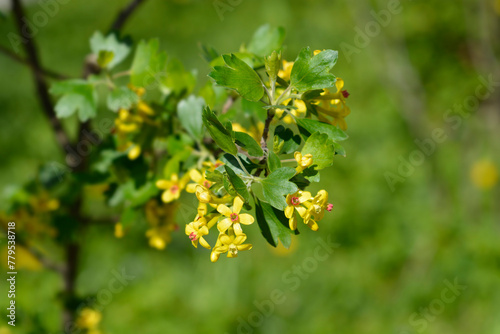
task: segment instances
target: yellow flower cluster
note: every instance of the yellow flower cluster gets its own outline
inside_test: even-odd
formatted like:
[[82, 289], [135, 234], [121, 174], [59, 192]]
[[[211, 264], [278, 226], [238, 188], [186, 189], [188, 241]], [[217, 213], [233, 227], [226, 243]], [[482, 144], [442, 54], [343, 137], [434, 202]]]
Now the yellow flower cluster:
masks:
[[146, 231], [146, 235], [149, 239], [149, 243], [151, 247], [161, 250], [165, 248], [167, 244], [171, 242], [171, 233], [178, 229], [174, 219], [175, 218], [174, 214], [178, 204], [168, 203], [159, 203], [155, 198], [146, 203], [145, 208], [145, 212], [146, 220], [151, 228]]
[[151, 117], [155, 115], [154, 110], [141, 99], [146, 90], [142, 88], [131, 87], [130, 88], [136, 93], [139, 98], [138, 103], [133, 106], [130, 110], [124, 109], [120, 109], [118, 112], [118, 116], [115, 120], [115, 129], [119, 142], [119, 150], [124, 151], [128, 151], [128, 158], [131, 160], [137, 159], [140, 155], [142, 151], [140, 144], [133, 142], [131, 138], [138, 133], [139, 133], [144, 123], [148, 123], [153, 124]]
[[337, 78], [336, 83], [336, 90], [334, 93], [330, 88], [325, 90], [321, 95], [311, 102], [315, 104], [318, 115], [318, 119], [323, 122], [330, 123], [338, 127], [343, 130], [347, 130], [347, 125], [345, 119], [350, 113], [350, 108], [346, 104], [346, 99], [350, 94], [345, 90], [343, 90], [344, 82], [341, 78]]
[[319, 228], [317, 221], [321, 220], [324, 216], [324, 211], [332, 211], [333, 205], [328, 202], [328, 193], [324, 190], [320, 190], [315, 197], [312, 197], [311, 193], [306, 191], [299, 191], [293, 194], [287, 195], [286, 200], [287, 206], [285, 210], [285, 215], [289, 220], [290, 229], [295, 230], [297, 227], [297, 221], [296, 212], [302, 218], [304, 223], [313, 231], [317, 231]]
[[[337, 78], [335, 88], [324, 89], [320, 96], [313, 99], [309, 103], [315, 107], [319, 120], [326, 123], [330, 123], [338, 127], [343, 130], [347, 130], [347, 125], [345, 119], [350, 113], [350, 108], [347, 106], [346, 101], [350, 94], [344, 89], [344, 80], [340, 78]], [[296, 108], [291, 111], [290, 114], [297, 118], [305, 117], [307, 113], [307, 105], [305, 101], [298, 99], [294, 99], [292, 106]], [[279, 71], [278, 76], [284, 80], [289, 82], [294, 62], [283, 61], [283, 69]], [[284, 110], [278, 109], [276, 115], [286, 123], [294, 123], [293, 117], [289, 115], [286, 115], [282, 118]], [[282, 102], [286, 105], [289, 105], [290, 99]], [[315, 50], [314, 55], [320, 54], [321, 50]], [[283, 90], [278, 89], [276, 93], [281, 94]]]
[[[207, 249], [212, 248], [204, 238], [208, 234], [210, 229], [217, 224], [217, 229], [219, 233], [216, 243], [211, 252], [211, 261], [216, 262], [222, 253], [227, 253], [227, 257], [236, 257], [239, 250], [249, 250], [252, 246], [249, 244], [241, 244], [246, 240], [246, 236], [243, 232], [241, 225], [251, 225], [254, 221], [254, 217], [247, 213], [241, 213], [244, 202], [239, 196], [233, 198], [229, 195], [218, 197], [208, 189], [200, 185], [197, 185], [196, 195], [200, 203], [198, 209], [198, 213], [193, 222], [186, 225], [185, 232], [189, 237], [196, 248], [198, 242]], [[207, 204], [216, 209], [213, 213], [207, 214]], [[227, 205], [232, 202], [232, 207], [227, 207]]]
[[86, 334], [100, 334], [102, 333], [98, 328], [100, 321], [101, 323], [102, 315], [100, 312], [90, 308], [86, 307], [81, 310], [76, 321], [76, 326], [81, 329], [84, 329]]

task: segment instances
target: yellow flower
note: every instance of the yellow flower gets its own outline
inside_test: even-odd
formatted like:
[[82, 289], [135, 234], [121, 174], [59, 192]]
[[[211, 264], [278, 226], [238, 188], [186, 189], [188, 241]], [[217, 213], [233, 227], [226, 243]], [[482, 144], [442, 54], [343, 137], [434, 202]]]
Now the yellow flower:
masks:
[[207, 216], [201, 216], [198, 214], [194, 221], [186, 225], [185, 234], [188, 235], [194, 247], [197, 247], [198, 242], [205, 248], [210, 249], [211, 247], [207, 241], [204, 238], [205, 235], [208, 235], [210, 229], [219, 219], [220, 215], [216, 214], [211, 214]]
[[[318, 118], [320, 121], [330, 123], [338, 127], [343, 130], [347, 130], [347, 125], [345, 119], [350, 113], [350, 108], [346, 104], [345, 99], [350, 95], [347, 91], [342, 89], [344, 85], [344, 81], [340, 78], [337, 78], [336, 83], [336, 92], [331, 92], [330, 89], [325, 89], [321, 96], [315, 98], [313, 102], [316, 106], [316, 110], [318, 113]], [[332, 118], [331, 122], [328, 117]]]
[[208, 170], [212, 172], [218, 167], [224, 165], [224, 163], [222, 161], [218, 160], [217, 159], [215, 163], [208, 161], [203, 162], [203, 166], [207, 167], [207, 171]]
[[[282, 109], [276, 109], [276, 115], [278, 119], [282, 118], [282, 121], [287, 124], [291, 124], [295, 123], [295, 122], [294, 118], [302, 118], [306, 116], [307, 112], [307, 107], [305, 102], [301, 100], [295, 99], [293, 101], [293, 106], [297, 109], [292, 109], [289, 111], [290, 115], [286, 114], [283, 118], [283, 115], [285, 111]], [[284, 105], [288, 105], [291, 99], [288, 99], [283, 102]]]
[[493, 188], [497, 183], [499, 178], [497, 166], [490, 160], [485, 159], [474, 163], [470, 171], [470, 177], [473, 183], [477, 188], [487, 190]]
[[169, 180], [161, 179], [156, 182], [156, 186], [161, 189], [165, 190], [162, 195], [162, 202], [169, 203], [179, 198], [182, 190], [184, 189], [189, 179], [189, 174], [185, 174], [179, 181], [178, 174], [172, 174], [171, 179]]
[[290, 79], [291, 72], [294, 64], [294, 62], [288, 62], [284, 60], [283, 61], [283, 69], [281, 70], [279, 70], [278, 75], [279, 77], [286, 81], [289, 81]]
[[149, 245], [154, 248], [161, 250], [165, 249], [166, 245], [171, 241], [170, 229], [166, 226], [161, 226], [163, 227], [157, 227], [150, 229], [146, 231], [146, 235], [149, 239]]
[[124, 236], [123, 225], [119, 222], [115, 224], [114, 229], [114, 234], [116, 238], [122, 238]]
[[97, 311], [90, 308], [85, 308], [81, 310], [76, 322], [77, 327], [85, 329], [96, 329], [101, 320], [102, 316], [100, 312]]
[[222, 197], [218, 197], [214, 194], [208, 189], [201, 185], [196, 185], [196, 188], [195, 193], [198, 200], [202, 203], [208, 204], [213, 207], [216, 208], [218, 204], [224, 204], [230, 202], [232, 198], [232, 196], [228, 195], [226, 195]]
[[143, 113], [147, 115], [153, 115], [155, 114], [152, 108], [143, 101], [139, 101], [137, 105], [137, 107], [138, 111]]
[[222, 233], [226, 231], [229, 227], [233, 227], [236, 234], [239, 235], [243, 233], [240, 223], [246, 225], [251, 225], [254, 221], [254, 217], [249, 214], [240, 214], [240, 212], [244, 203], [242, 199], [238, 196], [234, 198], [232, 210], [224, 204], [220, 204], [216, 210], [226, 217], [218, 223], [218, 230]]
[[236, 236], [230, 229], [229, 234], [221, 233], [217, 241], [216, 245], [212, 251], [211, 256], [211, 261], [215, 262], [219, 259], [220, 255], [227, 252], [227, 257], [231, 258], [236, 257], [239, 251], [248, 250], [252, 248], [252, 244], [243, 244], [247, 237], [244, 233]]
[[313, 164], [313, 155], [309, 154], [302, 155], [301, 152], [296, 151], [294, 154], [294, 157], [298, 164], [296, 168], [297, 173], [301, 172], [305, 169], [309, 167]]
[[172, 240], [171, 232], [176, 230], [178, 228], [175, 222], [175, 217], [174, 213], [178, 205], [175, 203], [159, 203], [156, 199], [152, 199], [145, 204], [145, 212], [146, 220], [152, 228], [146, 231], [146, 235], [149, 239], [149, 245], [154, 248], [161, 250], [165, 248], [167, 244]]
[[314, 198], [309, 202], [304, 202], [304, 204], [307, 208], [306, 212], [303, 217], [304, 223], [310, 227], [314, 231], [318, 231], [319, 227], [316, 221], [321, 220], [324, 216], [324, 211], [332, 211], [333, 205], [328, 202], [328, 193], [324, 190], [320, 190]]
[[186, 191], [189, 193], [195, 193], [196, 191], [196, 186], [199, 185], [203, 186], [207, 189], [209, 189], [211, 185], [211, 182], [207, 180], [206, 179], [203, 171], [201, 172], [195, 169], [193, 169], [189, 171], [189, 175], [192, 181], [196, 183], [187, 184]]
[[136, 144], [130, 143], [130, 148], [127, 155], [130, 160], [134, 160], [138, 158], [140, 156], [141, 152], [141, 148], [140, 146]]
[[205, 248], [209, 249], [212, 247], [208, 243], [202, 236], [208, 235], [209, 231], [206, 225], [206, 218], [201, 218], [197, 220], [186, 225], [185, 230], [185, 234], [188, 235], [194, 247], [197, 247], [198, 242]]
[[310, 192], [302, 191], [295, 192], [297, 193], [287, 195], [286, 200], [287, 206], [284, 211], [285, 215], [289, 220], [289, 225], [291, 230], [295, 230], [297, 227], [297, 219], [295, 213], [296, 210], [302, 218], [305, 215], [307, 210], [304, 206], [301, 205], [310, 200], [312, 196]]
[[143, 118], [137, 115], [132, 114], [129, 110], [125, 109], [120, 109], [118, 112], [118, 117], [115, 121], [115, 125], [119, 133], [124, 134], [130, 133], [138, 131], [143, 121]]

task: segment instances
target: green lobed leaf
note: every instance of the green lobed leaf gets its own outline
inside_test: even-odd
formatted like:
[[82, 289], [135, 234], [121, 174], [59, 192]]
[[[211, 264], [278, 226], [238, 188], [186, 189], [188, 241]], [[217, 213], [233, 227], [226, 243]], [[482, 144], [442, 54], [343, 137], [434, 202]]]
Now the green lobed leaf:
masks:
[[259, 76], [250, 66], [233, 54], [223, 55], [223, 59], [226, 65], [227, 66], [215, 66], [208, 76], [214, 79], [217, 84], [235, 90], [244, 98], [251, 101], [258, 101], [264, 96], [264, 89], [263, 84]]
[[94, 85], [85, 80], [77, 79], [72, 79], [54, 83], [51, 87], [50, 93], [56, 95], [62, 95], [55, 107], [56, 116], [59, 118], [65, 118], [77, 113], [80, 121], [84, 122], [96, 116], [97, 102], [97, 96]]
[[325, 50], [314, 56], [309, 47], [308, 47], [301, 50], [292, 68], [290, 85], [300, 92], [304, 92], [315, 89], [322, 89], [334, 86], [336, 79], [334, 75], [329, 72], [336, 62], [338, 57], [338, 52], [331, 50]]
[[295, 118], [300, 131], [306, 137], [313, 133], [318, 132], [322, 133], [327, 134], [330, 139], [334, 141], [342, 141], [347, 140], [348, 136], [345, 132], [333, 125], [316, 120], [301, 118]]
[[244, 200], [247, 204], [250, 200], [250, 194], [248, 191], [247, 187], [243, 181], [229, 166], [225, 165], [224, 166], [225, 170], [230, 181], [235, 190]]
[[266, 56], [270, 54], [275, 50], [279, 50], [282, 46], [285, 36], [285, 29], [282, 27], [273, 27], [268, 24], [265, 24], [257, 29], [248, 45], [247, 50], [257, 55], [262, 57]]
[[291, 231], [288, 227], [288, 221], [283, 212], [276, 209], [266, 203], [256, 200], [256, 214], [257, 222], [265, 239], [274, 247], [277, 247], [279, 239], [281, 241], [284, 247], [289, 248], [291, 241]]
[[215, 114], [211, 111], [209, 107], [205, 107], [202, 114], [203, 122], [205, 126], [210, 134], [212, 138], [220, 148], [229, 153], [233, 155], [237, 155], [237, 148], [234, 142], [232, 137], [232, 133], [227, 130], [220, 122]]
[[194, 139], [199, 140], [203, 138], [203, 120], [202, 118], [203, 108], [205, 105], [205, 100], [201, 97], [195, 97], [193, 94], [186, 99], [179, 101], [177, 108], [177, 113], [179, 120], [183, 126], [186, 130]]
[[323, 134], [319, 132], [314, 132], [307, 140], [305, 144], [302, 149], [302, 155], [312, 154], [313, 158], [313, 165], [315, 165], [317, 169], [322, 169], [331, 166], [333, 163], [333, 158], [335, 153], [334, 146], [334, 142], [329, 138], [327, 134]]
[[290, 167], [281, 167], [272, 172], [267, 178], [261, 180], [260, 183], [262, 186], [262, 193], [263, 197], [262, 200], [270, 204], [274, 207], [280, 210], [284, 210], [287, 205], [285, 200], [285, 196], [296, 192], [298, 188], [295, 184], [289, 181], [296, 173], [295, 169]]
[[111, 91], [107, 98], [107, 105], [109, 109], [116, 112], [120, 109], [130, 109], [134, 103], [135, 105], [139, 100], [137, 94], [127, 87], [123, 86], [121, 87], [117, 87]]
[[264, 153], [261, 147], [255, 140], [255, 139], [246, 133], [242, 132], [234, 132], [236, 143], [237, 144], [248, 152], [249, 155], [255, 157], [260, 157], [264, 155]]
[[161, 81], [167, 74], [166, 68], [167, 64], [167, 53], [159, 51], [159, 39], [152, 39], [147, 42], [142, 40], [137, 47], [131, 67], [130, 72], [131, 72], [130, 79], [132, 85], [139, 87], [145, 87], [150, 88], [159, 87]]
[[93, 54], [98, 55], [98, 62], [101, 67], [106, 67], [110, 69], [112, 68], [121, 62], [126, 58], [130, 51], [130, 47], [126, 44], [120, 42], [117, 38], [115, 34], [111, 34], [104, 36], [101, 32], [97, 31], [93, 35], [90, 40], [90, 46]]
[[190, 94], [193, 90], [196, 84], [196, 72], [190, 72], [185, 70], [184, 66], [180, 60], [173, 58], [167, 63], [166, 70], [166, 75], [160, 77], [162, 86], [166, 93], [174, 92], [175, 94], [179, 95], [182, 93], [186, 94]]

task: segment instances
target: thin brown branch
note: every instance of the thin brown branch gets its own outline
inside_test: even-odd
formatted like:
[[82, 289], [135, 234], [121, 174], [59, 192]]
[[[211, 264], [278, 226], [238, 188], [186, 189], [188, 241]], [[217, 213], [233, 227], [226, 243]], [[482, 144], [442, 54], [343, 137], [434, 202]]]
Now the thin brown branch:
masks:
[[49, 120], [51, 125], [54, 130], [58, 142], [60, 147], [68, 153], [70, 149], [70, 140], [60, 121], [56, 116], [54, 109], [48, 90], [48, 86], [40, 63], [36, 46], [33, 39], [23, 29], [25, 14], [20, 0], [12, 0], [12, 9], [19, 33], [26, 39], [26, 43], [23, 43], [27, 56], [27, 61], [30, 65], [36, 87], [37, 94], [43, 110]]
[[264, 128], [262, 137], [261, 142], [261, 146], [265, 151], [267, 148], [267, 142], [270, 128], [270, 124], [274, 117], [275, 113], [273, 109], [269, 109], [267, 113], [267, 119], [266, 117]]
[[128, 19], [132, 15], [139, 5], [140, 5], [146, 0], [133, 0], [124, 8], [119, 12], [112, 24], [109, 30], [109, 32], [116, 31], [120, 31], [125, 24]]
[[[17, 62], [28, 66], [32, 68], [32, 70], [38, 70], [33, 68], [31, 63], [26, 59], [18, 55], [4, 46], [0, 46], [0, 52], [2, 53], [13, 60]], [[58, 80], [62, 80], [70, 78], [69, 77], [65, 75], [61, 74], [49, 69], [43, 68], [40, 69], [42, 75]]]

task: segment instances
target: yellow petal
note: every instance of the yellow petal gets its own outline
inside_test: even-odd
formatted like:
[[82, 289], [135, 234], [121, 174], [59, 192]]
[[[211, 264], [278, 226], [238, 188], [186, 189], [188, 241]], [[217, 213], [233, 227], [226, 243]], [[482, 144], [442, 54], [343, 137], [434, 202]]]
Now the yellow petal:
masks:
[[294, 211], [294, 207], [290, 205], [286, 207], [284, 212], [286, 217], [290, 219], [292, 216]]
[[243, 243], [247, 238], [248, 237], [244, 234], [241, 234], [237, 236], [233, 242], [234, 244], [239, 245], [243, 244]]
[[307, 209], [301, 206], [299, 206], [295, 208], [301, 217], [304, 217], [305, 213], [306, 215]]
[[192, 225], [192, 223], [188, 224], [187, 224], [185, 228], [185, 233], [186, 235], [190, 235], [191, 233], [196, 232]]
[[311, 199], [312, 197], [311, 193], [309, 192], [303, 191], [305, 192], [302, 192], [299, 198], [300, 202], [301, 203], [302, 203]]
[[199, 183], [203, 178], [201, 174], [198, 170], [194, 169], [192, 169], [189, 171], [189, 175], [192, 181]]
[[161, 179], [156, 181], [156, 186], [160, 189], [166, 189], [170, 188], [170, 181], [168, 181], [164, 179]]
[[219, 231], [220, 232], [222, 233], [226, 231], [232, 224], [231, 220], [229, 218], [225, 218], [227, 219], [224, 219], [218, 223], [217, 227]]
[[289, 226], [291, 230], [296, 230], [297, 226], [297, 220], [296, 215], [293, 215], [289, 220]]
[[221, 204], [217, 207], [217, 211], [227, 217], [231, 217], [230, 216], [233, 212], [226, 205], [222, 204]]
[[239, 213], [241, 210], [244, 202], [243, 201], [238, 195], [237, 197], [235, 197], [233, 204], [233, 212], [235, 213]]
[[[221, 234], [219, 238], [223, 246], [219, 246], [222, 248], [226, 249], [227, 252], [227, 246], [230, 244], [231, 244], [232, 240], [228, 235], [224, 234]], [[225, 246], [226, 248], [224, 248]]]
[[212, 251], [210, 259], [211, 259], [211, 262], [216, 263], [220, 256], [220, 253], [213, 251]]
[[211, 247], [206, 240], [202, 237], [200, 237], [199, 240], [200, 244], [205, 248], [210, 249]]
[[196, 188], [197, 184], [193, 183], [187, 185], [186, 190], [189, 193], [194, 193], [196, 192]]
[[252, 248], [252, 244], [243, 244], [241, 245], [237, 245], [237, 249], [240, 251], [253, 249]]
[[199, 229], [198, 234], [202, 236], [204, 235], [208, 235], [209, 233], [208, 227], [207, 226], [203, 226]]
[[248, 214], [240, 214], [239, 217], [239, 222], [243, 224], [248, 225], [252, 224], [254, 221], [254, 217], [252, 215]]
[[141, 152], [141, 147], [138, 145], [134, 145], [130, 150], [127, 155], [130, 160], [134, 160], [136, 159], [140, 156]]
[[317, 231], [319, 228], [318, 224], [314, 221], [315, 220], [310, 219], [309, 220], [307, 223], [307, 224], [312, 231]]
[[302, 158], [302, 154], [300, 152], [296, 151], [294, 154], [294, 157], [296, 161], [300, 164]]
[[243, 231], [241, 227], [240, 223], [234, 223], [233, 226], [234, 232], [236, 235], [240, 235], [243, 234]]
[[336, 79], [336, 83], [335, 83], [337, 90], [337, 92], [340, 92], [342, 89], [344, 85], [344, 83], [343, 79], [337, 77]]
[[168, 203], [174, 201], [172, 200], [176, 199], [174, 194], [169, 190], [167, 190], [163, 192], [162, 196], [162, 200], [164, 203]]

